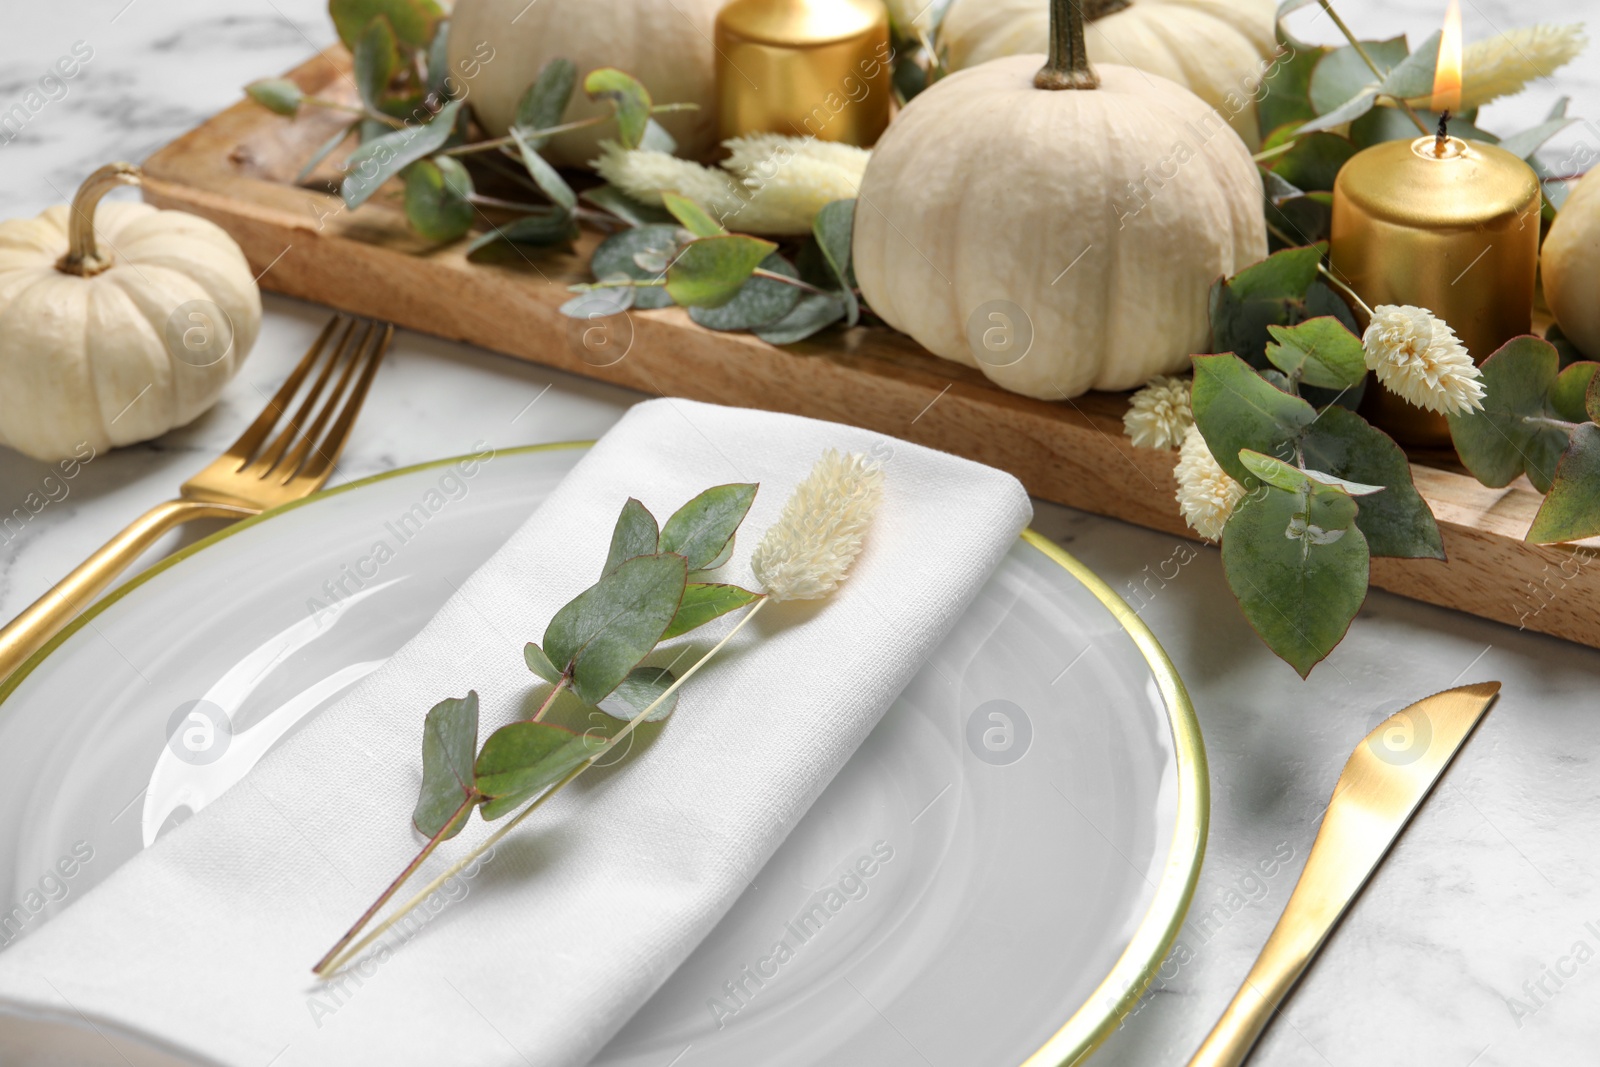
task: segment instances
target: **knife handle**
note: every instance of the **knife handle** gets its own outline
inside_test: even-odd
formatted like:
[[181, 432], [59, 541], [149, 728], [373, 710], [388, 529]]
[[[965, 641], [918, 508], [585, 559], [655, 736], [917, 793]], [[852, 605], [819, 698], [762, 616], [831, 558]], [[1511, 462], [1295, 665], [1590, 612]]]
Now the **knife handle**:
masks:
[[1296, 893], [1231, 1002], [1204, 1042], [1189, 1062], [1189, 1067], [1239, 1067], [1248, 1057], [1255, 1043], [1283, 1000], [1300, 977], [1325, 938], [1331, 925], [1323, 915], [1312, 915], [1307, 912], [1324, 911], [1303, 899], [1297, 908]]

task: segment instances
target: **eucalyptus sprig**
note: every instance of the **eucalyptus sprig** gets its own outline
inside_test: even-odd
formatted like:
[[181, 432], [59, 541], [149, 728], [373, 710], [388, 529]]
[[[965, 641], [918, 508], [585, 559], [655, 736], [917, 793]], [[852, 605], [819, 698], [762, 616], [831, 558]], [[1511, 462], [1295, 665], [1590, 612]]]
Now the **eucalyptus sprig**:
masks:
[[[528, 642], [523, 657], [531, 672], [551, 686], [531, 716], [499, 728], [479, 748], [477, 692], [436, 704], [425, 720], [420, 792], [412, 823], [428, 840], [413, 860], [312, 970], [328, 975], [361, 951], [642, 725], [667, 718], [676, 708], [678, 689], [720, 651], [767, 603], [825, 598], [846, 579], [880, 500], [883, 470], [864, 456], [828, 451], [797, 488], [752, 555], [750, 567], [763, 588], [758, 592], [705, 579], [731, 559], [735, 538], [758, 489], [753, 483], [717, 486], [697, 496], [660, 526], [639, 500], [629, 498], [617, 519], [602, 577], [555, 613], [541, 643]], [[362, 931], [440, 844], [461, 832], [475, 807], [486, 821], [496, 821], [521, 806], [521, 811], [359, 941]], [[669, 668], [643, 665], [660, 644], [741, 608], [746, 612], [712, 648], [676, 677]], [[615, 733], [578, 732], [544, 719], [562, 691], [624, 723]]]

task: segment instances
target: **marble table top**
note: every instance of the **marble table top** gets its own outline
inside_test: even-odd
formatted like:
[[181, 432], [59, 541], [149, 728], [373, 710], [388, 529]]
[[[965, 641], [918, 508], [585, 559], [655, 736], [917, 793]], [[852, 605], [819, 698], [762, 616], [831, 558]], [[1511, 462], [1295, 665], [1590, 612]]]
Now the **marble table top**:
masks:
[[[1102, 1065], [1183, 1064], [1232, 995], [1286, 901], [1347, 753], [1382, 717], [1415, 698], [1462, 681], [1501, 679], [1505, 693], [1368, 887], [1262, 1042], [1253, 1063], [1278, 1066], [1419, 1063], [1456, 1067], [1595, 1062], [1600, 1042], [1600, 703], [1600, 652], [1373, 591], [1342, 646], [1305, 682], [1267, 652], [1239, 615], [1210, 547], [1152, 594], [1140, 581], [1180, 543], [1175, 538], [1043, 503], [1036, 523], [1131, 598], [1178, 665], [1196, 702], [1209, 752], [1213, 801], [1210, 844], [1199, 889], [1178, 946], [1139, 1009], [1094, 1059]], [[84, 0], [8, 5], [0, 49], [0, 112], [24, 97], [61, 54], [89, 49], [79, 73], [20, 129], [0, 134], [0, 211], [26, 216], [65, 200], [84, 174], [110, 159], [138, 159], [237, 99], [244, 81], [283, 72], [334, 39], [321, 0]], [[338, 477], [346, 481], [405, 464], [467, 452], [479, 438], [496, 447], [598, 436], [640, 395], [441, 340], [403, 333], [379, 375]], [[161, 439], [99, 457], [22, 532], [0, 544], [0, 617], [11, 617], [131, 518], [158, 501], [229, 442], [271, 393], [326, 317], [324, 309], [268, 295], [261, 341], [214, 411]], [[1600, 119], [1600, 64], [1588, 57], [1485, 111], [1479, 125], [1509, 133], [1538, 122], [1559, 95], [1571, 95], [1573, 113]], [[1466, 40], [1534, 22], [1578, 21], [1596, 9], [1584, 0], [1466, 0]], [[1340, 0], [1341, 14], [1365, 36], [1426, 35], [1442, 16], [1443, 0]], [[47, 469], [10, 452], [0, 456], [0, 505], [23, 500]], [[1553, 162], [1575, 147], [1600, 145], [1600, 123], [1572, 127], [1546, 151]], [[193, 529], [160, 545], [145, 564], [209, 531]], [[1333, 39], [1306, 11], [1295, 17], [1313, 39]]]

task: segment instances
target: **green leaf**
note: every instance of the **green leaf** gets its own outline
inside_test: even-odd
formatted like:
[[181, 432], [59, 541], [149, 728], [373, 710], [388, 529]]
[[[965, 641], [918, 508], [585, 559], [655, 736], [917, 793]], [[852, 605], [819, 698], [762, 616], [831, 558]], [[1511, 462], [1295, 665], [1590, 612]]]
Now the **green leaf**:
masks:
[[675, 192], [662, 192], [662, 201], [664, 208], [686, 228], [697, 237], [711, 237], [724, 235], [729, 232], [716, 220], [712, 218], [694, 201]]
[[1551, 406], [1558, 417], [1570, 422], [1584, 422], [1590, 418], [1587, 405], [1587, 399], [1593, 390], [1597, 371], [1600, 371], [1600, 363], [1583, 361], [1571, 364], [1562, 369], [1550, 393]]
[[413, 816], [415, 828], [430, 840], [449, 824], [445, 839], [455, 836], [465, 824], [471, 803], [475, 800], [473, 761], [477, 743], [479, 709], [477, 692], [470, 690], [465, 698], [442, 700], [428, 712], [424, 723], [422, 783]]
[[1264, 366], [1268, 324], [1290, 325], [1304, 318], [1307, 298], [1315, 282], [1323, 245], [1310, 245], [1280, 251], [1229, 278], [1214, 282], [1210, 297], [1210, 314], [1213, 351], [1238, 353], [1253, 366]]
[[1360, 93], [1336, 108], [1301, 125], [1296, 133], [1304, 135], [1329, 130], [1355, 121], [1374, 110], [1376, 103], [1375, 91], [1369, 90]]
[[1386, 486], [1384, 493], [1362, 499], [1356, 522], [1364, 534], [1372, 556], [1445, 559], [1445, 553], [1436, 520], [1414, 485], [1409, 462], [1400, 447], [1389, 437], [1349, 409], [1335, 406], [1324, 408], [1297, 440], [1307, 466], [1345, 479]]
[[847, 319], [849, 310], [843, 294], [831, 293], [803, 294], [792, 310], [782, 318], [754, 331], [759, 338], [774, 345], [790, 344], [803, 340], [836, 323]]
[[684, 307], [698, 306], [717, 307], [732, 300], [762, 261], [778, 248], [774, 243], [745, 235], [731, 234], [725, 236], [698, 238], [685, 245], [666, 270], [666, 290], [675, 302]]
[[691, 583], [686, 586], [684, 596], [677, 613], [663, 636], [663, 640], [679, 636], [730, 612], [745, 606], [759, 598], [758, 594], [734, 585], [711, 583]]
[[[1411, 141], [1420, 136], [1417, 127], [1403, 110], [1390, 107], [1376, 107], [1350, 125], [1350, 138], [1360, 149], [1374, 144], [1397, 140]], [[1497, 138], [1471, 124], [1465, 116], [1452, 115], [1449, 121], [1449, 132], [1464, 139], [1495, 143]], [[1425, 126], [1436, 129], [1440, 113], [1414, 108], [1415, 113]]]
[[438, 24], [428, 48], [426, 56], [427, 95], [432, 97], [436, 103], [442, 103], [453, 95], [452, 91], [453, 81], [449, 77], [450, 70], [448, 60], [449, 31], [450, 25], [448, 20], [441, 20]]
[[251, 99], [279, 115], [294, 118], [305, 95], [295, 82], [282, 78], [256, 80], [245, 87], [245, 92]]
[[354, 52], [354, 76], [359, 94], [368, 108], [378, 110], [400, 60], [396, 35], [388, 19], [380, 15], [370, 21], [359, 37]]
[[1316, 113], [1309, 100], [1309, 86], [1312, 72], [1326, 50], [1313, 46], [1295, 46], [1286, 58], [1277, 58], [1270, 67], [1257, 102], [1258, 118], [1262, 130], [1275, 131], [1281, 127], [1292, 124], [1296, 126], [1315, 117]]
[[[1277, 229], [1293, 236], [1297, 242], [1322, 242], [1328, 240], [1331, 231], [1332, 197], [1329, 193], [1314, 192], [1290, 197], [1268, 205], [1267, 212]], [[1288, 245], [1274, 234], [1269, 234], [1273, 241]], [[1310, 291], [1315, 291], [1321, 283], [1313, 283]]]
[[[710, 329], [725, 331], [754, 329], [772, 324], [787, 315], [800, 301], [803, 292], [797, 287], [772, 278], [752, 277], [730, 301], [717, 307], [690, 307], [690, 318], [698, 324]], [[763, 270], [797, 279], [798, 273], [792, 264], [778, 253], [772, 253], [760, 264]]]
[[1293, 148], [1272, 161], [1272, 172], [1301, 190], [1331, 192], [1337, 172], [1359, 150], [1349, 139], [1326, 132], [1313, 132], [1296, 137]]
[[[671, 671], [657, 667], [640, 667], [631, 672], [611, 695], [597, 705], [599, 710], [617, 719], [629, 722], [669, 689], [675, 679]], [[678, 704], [678, 694], [674, 693], [653, 709], [643, 722], [655, 722], [663, 720], [672, 714]]]
[[637, 499], [629, 498], [625, 503], [615, 525], [604, 572], [609, 573], [622, 563], [639, 556], [656, 555], [659, 551], [659, 533], [656, 520], [650, 511]]
[[1362, 342], [1336, 318], [1319, 317], [1306, 320], [1292, 327], [1270, 324], [1265, 327], [1275, 342], [1265, 347], [1266, 358], [1294, 381], [1331, 389], [1351, 388], [1360, 383], [1367, 373]]
[[549, 209], [525, 215], [512, 222], [495, 228], [474, 239], [467, 247], [466, 252], [469, 256], [489, 246], [502, 243], [523, 244], [540, 247], [562, 244], [575, 240], [580, 234], [574, 213], [559, 205], [552, 205]]
[[334, 134], [318, 148], [302, 167], [293, 180], [296, 185], [305, 181], [328, 156], [342, 144], [361, 124], [361, 120], [356, 120]]
[[[1308, 90], [1311, 103], [1319, 115], [1327, 115], [1364, 93], [1376, 90], [1378, 81], [1354, 47], [1347, 45], [1328, 52], [1318, 61], [1312, 73]], [[1363, 47], [1378, 68], [1386, 74], [1405, 59], [1409, 52], [1404, 36], [1387, 40], [1363, 42]]]
[[[666, 274], [666, 266], [678, 253], [683, 232], [676, 224], [648, 224], [621, 231], [606, 238], [596, 249], [591, 260], [591, 270], [599, 280], [621, 276], [648, 282], [663, 282]], [[645, 310], [669, 306], [674, 302], [664, 287], [637, 289], [635, 306]], [[663, 264], [659, 269], [653, 265], [657, 260]], [[651, 263], [647, 268], [640, 260]]]
[[602, 185], [584, 191], [579, 194], [580, 198], [587, 201], [625, 221], [631, 226], [640, 227], [652, 224], [669, 223], [674, 221], [670, 214], [661, 208], [646, 204], [634, 199], [614, 186]]
[[682, 556], [665, 553], [638, 557], [621, 564], [558, 611], [545, 632], [543, 646], [552, 663], [571, 673], [573, 692], [591, 706], [606, 697], [657, 644], [679, 608], [689, 571]]
[[[677, 141], [665, 128], [652, 117], [647, 122], [638, 147], [643, 150], [661, 152], [668, 155], [676, 154], [677, 148]], [[662, 108], [656, 108], [652, 110], [662, 110]]]
[[1452, 440], [1462, 461], [1474, 476], [1487, 487], [1503, 487], [1524, 472], [1540, 492], [1549, 491], [1559, 458], [1568, 445], [1568, 431], [1541, 420], [1559, 418], [1550, 399], [1558, 377], [1558, 354], [1548, 342], [1532, 337], [1518, 337], [1506, 343], [1480, 366], [1485, 394], [1482, 411], [1448, 415]]
[[416, 161], [430, 155], [446, 144], [454, 129], [462, 101], [451, 101], [443, 106], [430, 122], [395, 130], [365, 142], [347, 160], [347, 174], [341, 186], [341, 194], [347, 207], [354, 209], [371, 197], [383, 183]]
[[1194, 416], [1208, 447], [1224, 470], [1238, 481], [1247, 483], [1251, 474], [1238, 457], [1241, 450], [1248, 449], [1270, 455], [1282, 456], [1287, 446], [1318, 417], [1316, 410], [1304, 400], [1287, 394], [1269, 384], [1232, 353], [1212, 356], [1196, 356], [1193, 361], [1195, 369], [1192, 399]]
[[1287, 491], [1301, 491], [1309, 486], [1334, 488], [1353, 496], [1366, 496], [1382, 492], [1385, 486], [1354, 482], [1313, 469], [1304, 469], [1271, 456], [1247, 449], [1241, 450], [1239, 458], [1244, 466], [1265, 484]]
[[532, 150], [536, 152], [544, 147], [549, 136], [535, 136], [538, 131], [552, 128], [560, 124], [569, 104], [576, 85], [577, 73], [575, 65], [569, 60], [557, 57], [547, 61], [532, 84], [525, 90], [517, 105], [512, 127], [519, 132]]
[[1526, 537], [1527, 541], [1540, 544], [1573, 541], [1600, 535], [1600, 428], [1592, 423], [1583, 423], [1572, 433], [1569, 447], [1560, 458], [1549, 491], [1538, 512]]
[[591, 71], [584, 79], [584, 90], [592, 100], [609, 100], [614, 106], [619, 135], [619, 143], [625, 148], [638, 148], [642, 143], [650, 117], [652, 102], [649, 92], [638, 81], [622, 71], [607, 67]]
[[399, 40], [412, 47], [420, 48], [429, 44], [438, 24], [444, 17], [443, 9], [433, 0], [329, 0], [329, 13], [342, 42], [353, 52], [361, 35], [373, 19], [382, 16], [388, 20]]
[[1431, 99], [1438, 60], [1438, 51], [1443, 31], [1436, 31], [1391, 69], [1381, 83], [1380, 92], [1407, 101], [1426, 97]]
[[523, 136], [519, 128], [511, 127], [510, 135], [518, 146], [522, 162], [534, 181], [553, 203], [570, 211], [576, 208], [577, 195], [551, 164], [542, 157]]
[[[1526, 159], [1531, 156], [1549, 140], [1568, 126], [1580, 120], [1576, 117], [1562, 116], [1547, 120], [1527, 129], [1503, 138], [1498, 142], [1501, 148], [1521, 159]], [[1563, 104], [1567, 98], [1562, 98]]]
[[852, 261], [853, 223], [856, 205], [855, 199], [831, 201], [819, 211], [813, 222], [813, 235], [841, 289], [840, 294], [846, 306], [849, 325], [854, 326], [859, 321], [860, 305], [854, 291], [856, 284]]
[[733, 553], [736, 540], [736, 535], [729, 539], [721, 552], [701, 569], [690, 572], [689, 577], [690, 582], [703, 582], [710, 573], [727, 564]]
[[701, 493], [677, 510], [666, 522], [661, 530], [660, 549], [662, 553], [675, 553], [684, 557], [690, 571], [704, 570], [721, 555], [747, 514], [759, 487], [756, 483], [734, 483], [711, 488]]
[[524, 653], [525, 663], [532, 672], [544, 680], [554, 684], [560, 683], [562, 676], [561, 670], [554, 665], [538, 644], [529, 641], [525, 646]]
[[442, 242], [455, 240], [468, 232], [475, 217], [475, 211], [469, 199], [473, 191], [470, 175], [458, 161], [448, 156], [418, 160], [405, 171], [406, 190], [405, 207], [407, 218], [413, 229], [429, 240]]
[[1369, 574], [1368, 547], [1355, 523], [1357, 503], [1341, 490], [1309, 483], [1294, 492], [1264, 485], [1242, 499], [1226, 525], [1221, 545], [1226, 577], [1248, 621], [1271, 649], [1304, 676], [1339, 643], [1365, 598]]
[[1597, 375], [1590, 383], [1585, 399], [1585, 410], [1590, 420], [1600, 424], [1600, 375]]
[[518, 721], [496, 730], [486, 741], [474, 767], [476, 789], [491, 800], [483, 809], [484, 819], [494, 819], [558, 781], [604, 745], [606, 738], [590, 733], [580, 734], [564, 727], [544, 722]]

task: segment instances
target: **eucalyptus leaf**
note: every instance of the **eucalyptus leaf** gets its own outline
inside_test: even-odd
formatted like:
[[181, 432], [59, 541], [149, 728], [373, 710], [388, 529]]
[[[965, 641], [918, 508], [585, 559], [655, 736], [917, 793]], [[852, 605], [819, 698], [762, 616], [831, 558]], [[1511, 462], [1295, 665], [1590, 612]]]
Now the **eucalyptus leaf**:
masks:
[[[1309, 99], [1319, 115], [1325, 116], [1349, 103], [1353, 98], [1377, 92], [1379, 81], [1354, 47], [1348, 45], [1332, 50], [1320, 59], [1313, 70], [1308, 89]], [[1409, 52], [1404, 35], [1386, 40], [1363, 42], [1363, 47], [1373, 62], [1384, 75], [1405, 60]]]
[[531, 672], [544, 680], [553, 684], [559, 683], [563, 676], [561, 670], [554, 665], [537, 643], [527, 642], [524, 649], [524, 656], [525, 662]]
[[578, 733], [561, 726], [545, 722], [517, 721], [498, 729], [486, 740], [474, 766], [476, 789], [492, 801], [483, 808], [484, 819], [495, 818], [552, 785], [602, 747], [606, 738], [590, 733]]
[[346, 164], [347, 174], [341, 186], [341, 194], [348, 208], [356, 208], [372, 196], [383, 183], [416, 161], [430, 155], [445, 145], [452, 135], [462, 101], [450, 101], [427, 123], [394, 130], [366, 142], [352, 154]]
[[550, 163], [544, 159], [524, 137], [518, 128], [512, 127], [509, 134], [517, 146], [524, 166], [534, 181], [553, 203], [570, 211], [576, 208], [578, 196]]
[[1331, 192], [1337, 172], [1359, 150], [1350, 140], [1332, 133], [1314, 132], [1297, 136], [1293, 148], [1273, 160], [1272, 172], [1301, 190]]
[[604, 569], [604, 573], [609, 573], [622, 563], [640, 556], [654, 555], [658, 553], [660, 536], [656, 520], [650, 511], [637, 499], [630, 498], [625, 502], [615, 525]]
[[[605, 279], [619, 275], [646, 282], [664, 282], [666, 270], [648, 271], [639, 265], [639, 256], [658, 256], [667, 263], [677, 256], [683, 231], [676, 224], [647, 224], [612, 234], [597, 247], [591, 259], [591, 269], [597, 278]], [[635, 306], [646, 309], [670, 306], [672, 299], [663, 287], [637, 289]]]
[[[619, 284], [615, 286], [585, 290], [560, 305], [558, 309], [559, 313], [571, 318], [589, 321], [608, 318], [625, 312], [634, 306], [636, 293], [644, 291], [629, 284]], [[615, 279], [621, 283], [628, 279]]]
[[1551, 389], [1550, 396], [1551, 405], [1558, 418], [1572, 422], [1584, 422], [1590, 418], [1586, 402], [1592, 394], [1597, 371], [1600, 371], [1600, 363], [1583, 361], [1569, 365], [1562, 369]]
[[[701, 326], [720, 331], [751, 330], [773, 324], [787, 315], [800, 301], [803, 292], [797, 287], [768, 277], [752, 277], [729, 302], [717, 307], [691, 307], [689, 313], [692, 320]], [[792, 264], [776, 252], [761, 262], [761, 269], [790, 278], [798, 278], [798, 273]]]
[[1367, 373], [1362, 342], [1342, 323], [1332, 317], [1317, 317], [1288, 327], [1270, 324], [1265, 327], [1274, 341], [1265, 347], [1266, 358], [1294, 381], [1330, 389], [1347, 389], [1359, 384]]
[[558, 57], [547, 61], [520, 99], [515, 110], [512, 128], [518, 131], [531, 150], [536, 152], [544, 147], [549, 136], [535, 136], [536, 131], [552, 128], [560, 124], [576, 87], [577, 69], [570, 60]]
[[1306, 122], [1298, 128], [1297, 133], [1303, 135], [1329, 130], [1356, 121], [1373, 110], [1376, 104], [1376, 92], [1369, 90], [1360, 93], [1328, 112]]
[[646, 123], [644, 131], [637, 147], [642, 150], [659, 152], [670, 155], [675, 154], [678, 146], [675, 138], [658, 122], [653, 118], [649, 118]]
[[428, 48], [426, 62], [427, 84], [427, 94], [433, 98], [436, 106], [455, 95], [452, 90], [453, 82], [449, 76], [450, 70], [448, 58], [449, 31], [450, 25], [449, 20], [443, 20], [438, 23]]
[[742, 234], [731, 234], [724, 236], [698, 238], [685, 245], [666, 271], [666, 290], [675, 302], [683, 306], [717, 307], [732, 300], [762, 261], [777, 248], [774, 243]]
[[1297, 126], [1315, 117], [1316, 113], [1310, 102], [1309, 91], [1310, 78], [1325, 49], [1315, 46], [1295, 44], [1287, 57], [1275, 57], [1263, 82], [1263, 89], [1257, 101], [1258, 121], [1262, 130], [1275, 131], [1284, 126]]
[[1355, 525], [1356, 501], [1338, 489], [1308, 484], [1295, 492], [1265, 486], [1243, 498], [1229, 519], [1222, 538], [1222, 554], [1226, 577], [1248, 621], [1274, 653], [1294, 667], [1303, 678], [1340, 642], [1366, 596], [1370, 565], [1366, 540]]
[[1247, 449], [1241, 450], [1239, 458], [1243, 465], [1265, 484], [1288, 491], [1301, 491], [1313, 486], [1338, 489], [1353, 497], [1364, 497], [1382, 492], [1386, 487], [1351, 481], [1314, 469], [1305, 469], [1268, 455]]
[[643, 203], [634, 199], [615, 186], [603, 185], [581, 191], [579, 197], [627, 222], [630, 226], [639, 227], [651, 224], [674, 222], [671, 214], [661, 208]]
[[1581, 120], [1575, 117], [1560, 117], [1542, 122], [1535, 126], [1499, 140], [1499, 147], [1523, 160], [1530, 157], [1549, 140], [1568, 126]]
[[1209, 448], [1219, 464], [1235, 481], [1248, 482], [1250, 473], [1237, 456], [1244, 449], [1282, 457], [1305, 428], [1315, 421], [1318, 413], [1305, 400], [1286, 394], [1268, 383], [1232, 353], [1194, 357], [1193, 415]]
[[679, 608], [689, 571], [681, 555], [665, 553], [638, 557], [622, 563], [558, 611], [545, 631], [543, 646], [551, 662], [570, 671], [573, 690], [580, 699], [592, 705], [605, 698], [658, 643]]
[[1324, 249], [1320, 244], [1281, 250], [1227, 279], [1220, 279], [1213, 284], [1210, 296], [1210, 318], [1212, 330], [1212, 352], [1237, 352], [1253, 366], [1266, 366], [1265, 347], [1270, 338], [1265, 328], [1270, 324], [1291, 325], [1305, 318], [1307, 296], [1317, 277], [1317, 265]]
[[371, 20], [359, 37], [354, 51], [353, 72], [358, 92], [366, 106], [374, 111], [381, 110], [383, 98], [400, 60], [395, 32], [387, 18], [381, 15]]
[[354, 132], [359, 128], [362, 120], [357, 119], [331, 136], [314, 152], [294, 178], [295, 185], [304, 182], [329, 155], [334, 151]]
[[1506, 343], [1480, 366], [1485, 394], [1482, 410], [1448, 415], [1453, 443], [1464, 465], [1484, 486], [1504, 487], [1523, 472], [1541, 493], [1550, 489], [1560, 455], [1568, 445], [1568, 431], [1547, 421], [1559, 417], [1550, 398], [1557, 381], [1559, 360], [1555, 348], [1541, 339], [1521, 336]]
[[445, 840], [459, 834], [475, 800], [473, 763], [477, 744], [479, 706], [476, 691], [470, 691], [465, 698], [442, 700], [428, 712], [424, 722], [422, 783], [412, 819], [416, 830], [431, 839], [442, 832]]
[[678, 509], [663, 525], [660, 538], [660, 552], [675, 553], [685, 558], [689, 571], [704, 570], [721, 555], [747, 514], [759, 488], [757, 483], [732, 483], [707, 489]]
[[[512, 222], [495, 228], [474, 239], [467, 247], [466, 252], [469, 256], [489, 246], [504, 242], [542, 247], [568, 243], [580, 236], [576, 219], [571, 211], [558, 205], [552, 205], [546, 210], [528, 213]], [[591, 317], [586, 313], [581, 317]]]
[[830, 293], [804, 294], [791, 311], [781, 319], [754, 331], [759, 338], [774, 345], [783, 345], [799, 342], [836, 323], [847, 320], [849, 309], [844, 294]]
[[684, 596], [677, 613], [663, 636], [663, 640], [674, 638], [749, 604], [759, 598], [759, 594], [731, 584], [711, 583], [691, 583], [686, 586]]
[[1307, 466], [1341, 478], [1386, 487], [1383, 493], [1362, 499], [1357, 520], [1373, 556], [1446, 559], [1441, 536], [1433, 514], [1414, 486], [1410, 465], [1404, 452], [1393, 440], [1350, 409], [1330, 405], [1294, 440]]
[[[672, 686], [675, 678], [670, 670], [657, 667], [641, 667], [634, 670], [620, 683], [615, 692], [597, 705], [600, 711], [620, 720], [629, 721], [648, 707]], [[674, 692], [653, 709], [643, 722], [655, 722], [663, 720], [672, 714], [678, 704], [678, 694]]]
[[618, 126], [618, 142], [625, 148], [638, 148], [642, 143], [650, 117], [652, 101], [649, 93], [636, 79], [618, 69], [606, 67], [591, 71], [584, 79], [584, 91], [593, 100], [609, 100], [613, 105]]
[[812, 233], [841, 289], [840, 295], [846, 304], [848, 325], [854, 326], [859, 321], [860, 307], [854, 292], [856, 284], [852, 261], [853, 224], [856, 206], [855, 199], [833, 201], [823, 206], [814, 219]]
[[[1349, 133], [1352, 141], [1359, 147], [1368, 147], [1374, 144], [1397, 140], [1412, 141], [1420, 135], [1417, 126], [1403, 110], [1390, 107], [1376, 107], [1351, 124]], [[1452, 115], [1448, 121], [1449, 133], [1464, 139], [1494, 143], [1498, 140], [1495, 136], [1473, 125], [1465, 115]], [[1440, 113], [1413, 108], [1419, 119], [1430, 130], [1436, 129]]]
[[[1268, 205], [1268, 214], [1278, 229], [1294, 236], [1297, 242], [1310, 243], [1327, 241], [1331, 235], [1332, 197], [1330, 193], [1313, 192], [1298, 196], [1290, 197], [1280, 202]], [[1268, 234], [1276, 241], [1276, 235]]]
[[697, 237], [711, 237], [724, 235], [728, 232], [718, 221], [714, 219], [698, 204], [692, 200], [677, 193], [668, 191], [662, 193], [662, 203], [664, 208], [685, 228]]
[[455, 240], [468, 232], [475, 217], [475, 210], [469, 199], [473, 191], [472, 181], [466, 169], [455, 158], [440, 156], [435, 159], [421, 159], [411, 165], [404, 174], [406, 184], [405, 209], [408, 222], [421, 235], [429, 240], [442, 242]]
[[279, 115], [292, 117], [296, 115], [305, 95], [295, 82], [284, 78], [272, 78], [255, 81], [245, 87], [245, 92], [251, 99]]
[[1600, 535], [1600, 463], [1600, 428], [1592, 423], [1583, 423], [1572, 433], [1569, 447], [1560, 457], [1549, 492], [1536, 515], [1526, 538], [1530, 542], [1541, 544], [1574, 541]]
[[1381, 83], [1380, 91], [1389, 96], [1404, 100], [1431, 99], [1438, 60], [1438, 54], [1442, 31], [1436, 31], [1391, 69]]
[[347, 48], [354, 51], [361, 35], [374, 18], [381, 16], [388, 20], [399, 40], [412, 47], [419, 48], [428, 45], [445, 13], [435, 0], [329, 0], [328, 9], [338, 35]]

